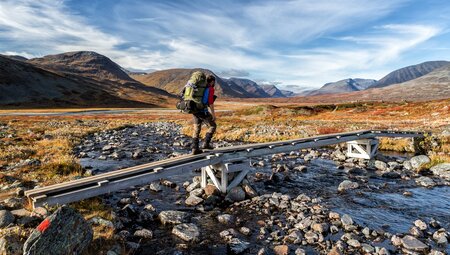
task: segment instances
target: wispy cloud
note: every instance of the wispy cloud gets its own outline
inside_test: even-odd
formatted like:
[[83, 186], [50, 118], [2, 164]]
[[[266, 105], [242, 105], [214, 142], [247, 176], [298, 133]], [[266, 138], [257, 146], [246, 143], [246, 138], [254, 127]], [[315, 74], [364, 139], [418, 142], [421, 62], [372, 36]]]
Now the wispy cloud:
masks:
[[[401, 58], [404, 54], [441, 34], [448, 28], [428, 22], [422, 24], [415, 19], [414, 22], [383, 20], [398, 9], [408, 4], [408, 0], [344, 0], [333, 2], [322, 0], [276, 1], [203, 1], [181, 2], [173, 1], [153, 2], [135, 1], [102, 3], [102, 8], [95, 11], [95, 15], [83, 15], [83, 11], [72, 8], [68, 2], [47, 0], [38, 1], [20, 0], [2, 0], [0, 4], [0, 52], [12, 52], [31, 57], [68, 51], [87, 50], [96, 51], [109, 57], [123, 66], [135, 70], [162, 69], [180, 67], [204, 67], [227, 76], [248, 76], [252, 79], [313, 86], [319, 86], [326, 82], [360, 75], [364, 78], [379, 78], [389, 70], [387, 65]], [[95, 19], [96, 15], [102, 15], [103, 19]], [[108, 9], [104, 5], [112, 5]]]

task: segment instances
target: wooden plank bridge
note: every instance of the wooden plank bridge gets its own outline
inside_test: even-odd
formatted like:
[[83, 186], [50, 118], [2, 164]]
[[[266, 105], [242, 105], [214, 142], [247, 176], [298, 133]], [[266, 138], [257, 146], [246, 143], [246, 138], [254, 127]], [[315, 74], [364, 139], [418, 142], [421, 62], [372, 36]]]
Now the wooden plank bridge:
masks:
[[[205, 186], [208, 176], [223, 193], [240, 183], [250, 169], [249, 158], [309, 148], [314, 148], [348, 142], [348, 155], [353, 157], [370, 158], [375, 155], [378, 146], [377, 137], [410, 137], [415, 138], [424, 136], [423, 132], [374, 130], [364, 130], [362, 131], [332, 134], [274, 142], [252, 144], [220, 148], [197, 155], [186, 155], [145, 164], [71, 181], [26, 191], [25, 193], [34, 208], [45, 205], [60, 205], [128, 188], [132, 186], [144, 185], [156, 180], [185, 173], [192, 170], [202, 168], [202, 186]], [[235, 178], [228, 183], [228, 173], [234, 173]], [[215, 176], [216, 171], [220, 172], [221, 178]]]

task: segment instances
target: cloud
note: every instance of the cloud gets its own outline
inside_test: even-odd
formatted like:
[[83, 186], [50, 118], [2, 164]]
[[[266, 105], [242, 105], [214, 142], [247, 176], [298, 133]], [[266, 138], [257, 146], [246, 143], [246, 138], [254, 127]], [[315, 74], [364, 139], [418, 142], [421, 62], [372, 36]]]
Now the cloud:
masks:
[[[318, 87], [327, 82], [356, 76], [379, 79], [390, 70], [386, 65], [400, 59], [404, 54], [444, 32], [445, 28], [428, 23], [386, 22], [381, 20], [409, 2], [405, 0], [382, 1], [358, 0], [344, 0], [336, 2], [321, 0], [277, 1], [205, 1], [200, 5], [194, 2], [149, 2], [135, 1], [103, 3], [99, 9], [91, 10], [95, 15], [85, 15], [64, 1], [2, 0], [0, 4], [0, 52], [16, 52], [32, 57], [69, 51], [90, 50], [106, 55], [124, 67], [133, 70], [204, 67], [228, 76], [248, 77], [254, 80], [274, 81], [278, 84], [299, 84]], [[100, 14], [103, 19], [95, 19]]]
[[225, 70], [219, 73], [220, 76], [227, 77], [247, 77], [251, 74], [248, 71], [244, 70], [232, 69], [228, 69], [230, 70]]

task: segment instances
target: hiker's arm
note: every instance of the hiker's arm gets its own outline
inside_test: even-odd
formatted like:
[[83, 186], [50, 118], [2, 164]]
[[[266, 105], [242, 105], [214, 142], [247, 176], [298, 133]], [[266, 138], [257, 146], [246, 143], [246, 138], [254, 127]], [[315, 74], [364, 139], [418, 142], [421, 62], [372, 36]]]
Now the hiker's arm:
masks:
[[211, 113], [212, 116], [214, 121], [216, 119], [214, 107], [214, 104], [212, 104], [210, 105], [209, 106]]

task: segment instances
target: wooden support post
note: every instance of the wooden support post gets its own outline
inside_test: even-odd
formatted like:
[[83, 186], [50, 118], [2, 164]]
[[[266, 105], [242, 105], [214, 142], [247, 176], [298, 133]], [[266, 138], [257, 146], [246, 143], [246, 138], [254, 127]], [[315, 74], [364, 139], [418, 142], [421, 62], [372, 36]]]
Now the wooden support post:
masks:
[[379, 143], [377, 139], [361, 139], [363, 140], [348, 141], [347, 144], [348, 147], [347, 156], [357, 158], [370, 159], [374, 157], [377, 153]]
[[[209, 178], [212, 182], [222, 193], [226, 193], [234, 187], [238, 186], [250, 171], [250, 164], [248, 160], [244, 160], [241, 162], [235, 162], [221, 163], [204, 167], [202, 169], [202, 178], [201, 185], [203, 188], [206, 187]], [[234, 174], [234, 179], [229, 177]], [[220, 174], [220, 177], [216, 176]]]

